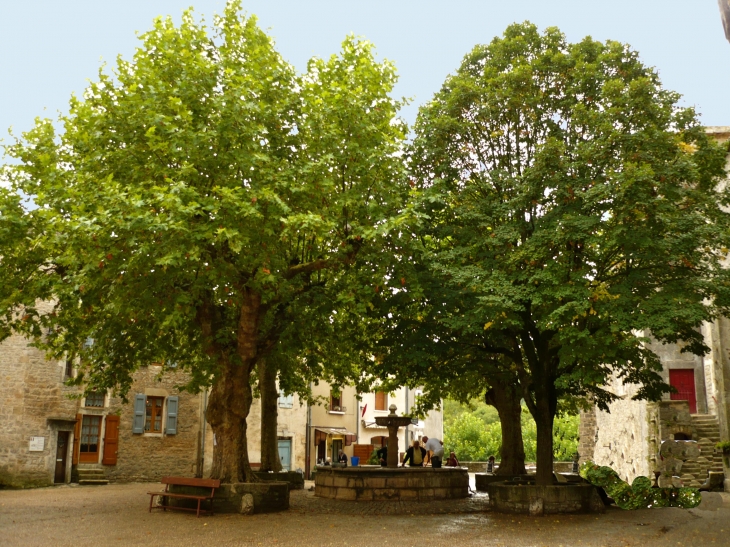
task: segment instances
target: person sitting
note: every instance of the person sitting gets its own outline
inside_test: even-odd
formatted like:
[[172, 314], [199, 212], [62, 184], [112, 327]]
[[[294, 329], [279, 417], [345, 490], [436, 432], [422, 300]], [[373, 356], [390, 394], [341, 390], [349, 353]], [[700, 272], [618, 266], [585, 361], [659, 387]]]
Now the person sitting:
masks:
[[413, 446], [408, 449], [404, 458], [402, 466], [405, 467], [406, 463], [409, 462], [409, 467], [423, 467], [423, 462], [426, 455], [426, 450], [420, 446], [419, 440], [413, 440]]
[[450, 455], [445, 464], [445, 466], [452, 467], [460, 467], [460, 463], [456, 457], [455, 452], [451, 451]]
[[383, 445], [380, 449], [377, 450], [377, 455], [379, 459], [380, 465], [383, 467], [387, 467], [388, 452], [387, 445]]
[[341, 464], [347, 465], [348, 461], [348, 457], [347, 456], [343, 451], [341, 448], [338, 452], [338, 456], [337, 459], [338, 463], [343, 463]]

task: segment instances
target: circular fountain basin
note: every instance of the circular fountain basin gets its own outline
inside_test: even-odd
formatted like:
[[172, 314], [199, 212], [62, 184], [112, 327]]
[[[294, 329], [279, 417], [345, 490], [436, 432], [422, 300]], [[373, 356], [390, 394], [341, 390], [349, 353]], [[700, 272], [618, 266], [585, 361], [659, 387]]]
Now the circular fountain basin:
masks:
[[386, 468], [377, 466], [367, 466], [336, 468], [329, 466], [318, 466], [315, 478], [315, 495], [320, 497], [343, 500], [372, 500], [421, 501], [464, 498], [468, 497], [469, 478], [467, 468], [442, 468], [438, 469], [417, 467]]

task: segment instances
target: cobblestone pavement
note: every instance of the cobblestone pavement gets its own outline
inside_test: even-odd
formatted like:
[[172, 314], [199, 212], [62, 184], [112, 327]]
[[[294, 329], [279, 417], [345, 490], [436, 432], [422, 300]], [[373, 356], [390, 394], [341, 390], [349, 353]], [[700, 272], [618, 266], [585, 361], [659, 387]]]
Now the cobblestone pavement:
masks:
[[183, 546], [367, 546], [530, 547], [580, 547], [672, 546], [701, 547], [730, 546], [730, 494], [712, 494], [695, 510], [667, 509], [628, 511], [612, 508], [602, 515], [565, 515], [534, 518], [493, 513], [486, 510], [484, 497], [434, 504], [411, 502], [385, 504], [374, 502], [338, 502], [315, 498], [310, 491], [292, 491], [290, 511], [282, 513], [250, 516], [220, 515], [199, 519], [189, 513], [147, 512], [148, 498], [145, 493], [159, 487], [151, 484], [113, 484], [104, 486], [64, 486], [31, 490], [0, 490], [0, 547], [70, 546], [111, 546], [144, 545], [148, 547]]

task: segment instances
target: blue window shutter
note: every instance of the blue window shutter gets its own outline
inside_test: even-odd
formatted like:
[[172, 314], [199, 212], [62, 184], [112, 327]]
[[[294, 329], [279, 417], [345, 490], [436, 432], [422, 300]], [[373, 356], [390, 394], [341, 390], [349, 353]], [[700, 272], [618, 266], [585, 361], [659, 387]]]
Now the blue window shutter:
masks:
[[136, 394], [135, 397], [134, 408], [133, 431], [134, 434], [141, 434], [144, 432], [145, 410], [146, 396], [143, 394]]
[[178, 411], [178, 396], [171, 396], [167, 398], [167, 413], [166, 430], [166, 434], [173, 435], [177, 433]]

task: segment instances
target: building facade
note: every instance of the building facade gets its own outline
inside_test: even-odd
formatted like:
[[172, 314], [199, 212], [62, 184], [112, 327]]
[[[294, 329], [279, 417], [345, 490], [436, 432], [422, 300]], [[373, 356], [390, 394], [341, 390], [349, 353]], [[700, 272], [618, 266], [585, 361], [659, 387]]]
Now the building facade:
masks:
[[158, 480], [165, 475], [191, 476], [200, 472], [202, 463], [201, 428], [205, 396], [181, 392], [176, 388], [187, 381], [186, 374], [173, 372], [160, 377], [161, 367], [153, 365], [142, 367], [134, 374], [128, 402], [107, 392], [92, 393], [84, 397], [80, 388], [65, 385], [65, 381], [75, 373], [72, 362], [48, 360], [22, 336], [13, 335], [0, 345], [0, 487], [32, 487], [77, 481], [93, 483]]
[[[699, 444], [700, 456], [687, 461], [683, 464], [680, 477], [686, 486], [698, 486], [707, 480], [709, 472], [725, 472], [725, 491], [730, 491], [730, 471], [727, 458], [714, 447], [718, 441], [730, 439], [730, 320], [722, 318], [714, 322], [702, 325], [701, 330], [710, 352], [703, 357], [681, 352], [681, 344], [665, 344], [653, 343], [649, 346], [660, 358], [663, 365], [663, 380], [676, 388], [677, 393], [667, 394], [662, 402], [631, 401], [637, 386], [625, 385], [616, 379], [607, 388], [622, 398], [610, 405], [610, 413], [595, 409], [581, 413], [579, 454], [581, 461], [591, 461], [614, 468], [624, 480], [630, 482], [637, 476], [652, 476], [658, 469], [658, 453], [662, 442], [668, 440], [695, 440]], [[707, 127], [708, 133], [721, 142], [730, 141], [730, 127]], [[727, 167], [730, 171], [730, 154]]]

